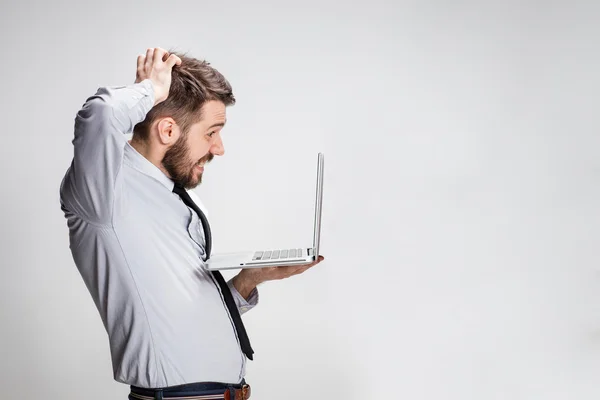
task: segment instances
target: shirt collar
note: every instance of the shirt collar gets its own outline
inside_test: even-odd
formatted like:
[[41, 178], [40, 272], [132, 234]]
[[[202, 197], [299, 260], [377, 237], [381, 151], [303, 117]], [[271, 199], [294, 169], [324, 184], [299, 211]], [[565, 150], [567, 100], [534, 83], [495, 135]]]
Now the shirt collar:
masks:
[[173, 191], [174, 183], [167, 175], [142, 155], [127, 141], [124, 152], [124, 162], [126, 163], [135, 169], [153, 178], [158, 181], [170, 191]]

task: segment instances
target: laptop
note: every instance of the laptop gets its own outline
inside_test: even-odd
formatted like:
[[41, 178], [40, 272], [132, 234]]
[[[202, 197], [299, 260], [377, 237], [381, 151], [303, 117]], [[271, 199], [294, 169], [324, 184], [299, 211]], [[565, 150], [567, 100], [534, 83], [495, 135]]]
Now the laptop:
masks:
[[319, 255], [323, 191], [324, 161], [324, 154], [319, 152], [317, 163], [317, 171], [314, 224], [313, 238], [311, 247], [301, 246], [281, 249], [275, 248], [267, 248], [251, 251], [244, 251], [228, 253], [214, 254], [207, 262], [207, 270], [214, 270], [237, 269], [272, 267], [278, 267], [300, 265], [312, 263]]

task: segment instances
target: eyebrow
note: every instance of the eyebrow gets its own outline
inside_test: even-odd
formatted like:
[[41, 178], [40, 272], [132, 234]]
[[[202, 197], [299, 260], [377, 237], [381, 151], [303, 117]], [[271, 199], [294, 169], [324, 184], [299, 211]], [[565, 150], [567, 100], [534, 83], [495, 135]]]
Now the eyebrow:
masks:
[[216, 123], [208, 127], [207, 129], [211, 129], [217, 127], [224, 127], [226, 122], [227, 121], [223, 122]]

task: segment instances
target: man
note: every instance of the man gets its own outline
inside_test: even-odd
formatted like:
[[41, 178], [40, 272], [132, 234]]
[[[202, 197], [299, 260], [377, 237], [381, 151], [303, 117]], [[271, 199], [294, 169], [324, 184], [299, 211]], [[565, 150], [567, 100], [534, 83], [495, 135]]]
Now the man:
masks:
[[[252, 358], [252, 349], [239, 315], [258, 304], [257, 285], [266, 281], [286, 278], [304, 272], [324, 258], [305, 266], [243, 270], [229, 282], [225, 282], [220, 273], [207, 271], [204, 263], [210, 243], [209, 227], [201, 205], [190, 189], [200, 184], [205, 167], [214, 157], [225, 154], [221, 133], [226, 121], [226, 107], [236, 103], [230, 84], [220, 73], [205, 62], [152, 47], [137, 59], [137, 79], [133, 85], [101, 88], [88, 99], [76, 116], [74, 138], [74, 158], [61, 184], [61, 204], [70, 232], [70, 246], [74, 260], [94, 300], [108, 334], [115, 380], [131, 385], [130, 398], [248, 398], [249, 391], [244, 379], [246, 358]], [[123, 134], [133, 132], [129, 143]]]

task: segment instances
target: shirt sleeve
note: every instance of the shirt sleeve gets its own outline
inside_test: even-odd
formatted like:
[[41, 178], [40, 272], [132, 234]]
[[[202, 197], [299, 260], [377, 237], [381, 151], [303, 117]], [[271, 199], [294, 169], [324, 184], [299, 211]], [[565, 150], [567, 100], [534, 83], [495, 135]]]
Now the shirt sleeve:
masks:
[[124, 151], [127, 140], [125, 134], [132, 132], [135, 125], [144, 120], [146, 115], [154, 105], [154, 92], [152, 82], [148, 79], [133, 85], [99, 88], [95, 95], [88, 98], [75, 117], [74, 137], [72, 143], [74, 147], [74, 154], [72, 162], [61, 184], [61, 200], [65, 208], [90, 222], [102, 225], [111, 223], [115, 183], [122, 164]]
[[237, 290], [233, 285], [233, 281], [232, 279], [228, 281], [228, 286], [231, 292], [235, 302], [241, 315], [255, 307], [258, 304], [259, 296], [257, 288], [254, 288], [247, 301]]

